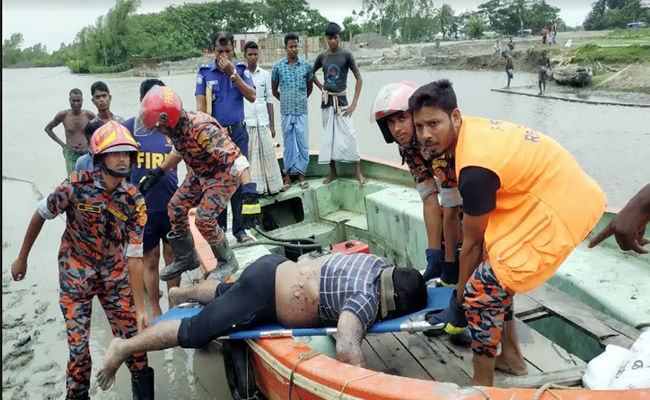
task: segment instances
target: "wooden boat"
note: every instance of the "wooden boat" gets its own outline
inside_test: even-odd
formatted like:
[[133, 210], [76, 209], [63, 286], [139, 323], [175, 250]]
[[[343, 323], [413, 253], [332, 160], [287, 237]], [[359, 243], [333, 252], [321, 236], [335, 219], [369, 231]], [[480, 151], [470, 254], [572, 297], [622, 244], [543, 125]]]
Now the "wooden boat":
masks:
[[[494, 387], [466, 387], [473, 373], [471, 349], [453, 345], [447, 335], [429, 338], [421, 334], [398, 333], [369, 336], [364, 340], [363, 349], [368, 369], [351, 366], [336, 361], [333, 339], [326, 337], [299, 339], [286, 338], [247, 340], [244, 364], [235, 367], [240, 371], [239, 382], [228, 380], [235, 398], [244, 398], [246, 389], [268, 399], [365, 399], [372, 400], [407, 399], [490, 399], [494, 400], [549, 399], [575, 400], [650, 399], [650, 390], [590, 391], [580, 386], [586, 363], [610, 343], [629, 348], [640, 333], [639, 328], [647, 327], [650, 320], [650, 258], [621, 252], [611, 238], [595, 249], [588, 250], [584, 242], [577, 248], [549, 283], [528, 293], [515, 295], [515, 312], [522, 349], [529, 371], [527, 376], [510, 376], [497, 370]], [[397, 164], [367, 158], [362, 161], [362, 169], [371, 182], [361, 185], [354, 180], [353, 165], [338, 165], [341, 178], [328, 185], [321, 184], [328, 171], [327, 165], [318, 165], [313, 153], [308, 174], [311, 186], [304, 191], [296, 185], [283, 194], [262, 198], [264, 228], [279, 238], [312, 237], [326, 246], [353, 238], [368, 243], [372, 252], [386, 257], [397, 265], [422, 269], [426, 265], [424, 254], [427, 238], [422, 216], [422, 205], [408, 170]], [[220, 343], [214, 342], [195, 354], [195, 373], [206, 390], [221, 399], [227, 386], [224, 377], [215, 376], [214, 369], [204, 366], [220, 362]], [[246, 265], [270, 251], [277, 252], [282, 249], [254, 246], [235, 250], [241, 265]], [[211, 269], [216, 263], [207, 244], [191, 223], [204, 269]], [[608, 210], [595, 230], [601, 230], [615, 214], [616, 210]], [[571, 389], [555, 389], [551, 384], [565, 386]]]

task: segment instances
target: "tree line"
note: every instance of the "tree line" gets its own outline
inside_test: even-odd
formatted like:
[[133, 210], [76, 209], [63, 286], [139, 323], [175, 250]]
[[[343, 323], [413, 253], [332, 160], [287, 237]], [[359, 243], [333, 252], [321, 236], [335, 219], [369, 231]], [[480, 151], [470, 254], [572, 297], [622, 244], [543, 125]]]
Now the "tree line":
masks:
[[628, 23], [637, 22], [645, 22], [650, 24], [650, 2], [645, 2], [637, 0], [598, 0], [592, 4], [592, 9], [588, 15], [584, 22], [584, 28], [588, 30], [598, 30], [622, 28], [626, 28]]
[[261, 0], [253, 3], [237, 0], [223, 0], [219, 2], [195, 3], [167, 7], [159, 13], [136, 14], [141, 0], [117, 0], [116, 5], [104, 15], [100, 16], [94, 24], [81, 28], [71, 45], [61, 44], [61, 48], [50, 55], [41, 43], [22, 49], [23, 37], [19, 32], [14, 34], [3, 42], [3, 67], [35, 67], [68, 65], [73, 72], [86, 73], [116, 72], [130, 68], [133, 58], [155, 58], [159, 61], [177, 60], [200, 56], [211, 47], [210, 38], [215, 31], [228, 30], [236, 33], [250, 31], [262, 25], [271, 33], [297, 32], [312, 35], [323, 35], [328, 22], [318, 11], [310, 7], [306, 0]]
[[363, 0], [363, 10], [358, 13], [354, 12], [343, 21], [345, 29], [355, 33], [376, 32], [398, 43], [412, 43], [433, 41], [437, 36], [443, 39], [460, 37], [481, 38], [484, 32], [491, 31], [505, 35], [515, 34], [519, 29], [530, 29], [536, 32], [555, 20], [560, 30], [566, 29], [566, 25], [558, 16], [560, 9], [549, 5], [543, 0], [490, 0], [478, 6], [477, 10], [458, 13], [448, 4], [443, 4], [436, 8], [432, 0]]

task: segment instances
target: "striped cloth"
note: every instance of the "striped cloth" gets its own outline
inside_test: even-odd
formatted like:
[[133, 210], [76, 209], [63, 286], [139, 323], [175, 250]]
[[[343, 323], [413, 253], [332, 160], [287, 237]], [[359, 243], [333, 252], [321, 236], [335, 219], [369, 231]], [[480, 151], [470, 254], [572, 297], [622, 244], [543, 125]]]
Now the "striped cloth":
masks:
[[259, 194], [272, 194], [277, 193], [283, 188], [283, 181], [279, 165], [274, 150], [272, 140], [268, 126], [247, 126], [249, 136], [248, 151], [249, 169], [251, 181], [257, 183], [257, 190]]
[[324, 326], [335, 326], [338, 322], [340, 314], [345, 311], [349, 311], [359, 318], [366, 331], [375, 321], [379, 310], [380, 298], [380, 275], [382, 270], [391, 266], [385, 259], [375, 255], [363, 254], [344, 255], [334, 254], [324, 260], [321, 269], [319, 304], [319, 316]]

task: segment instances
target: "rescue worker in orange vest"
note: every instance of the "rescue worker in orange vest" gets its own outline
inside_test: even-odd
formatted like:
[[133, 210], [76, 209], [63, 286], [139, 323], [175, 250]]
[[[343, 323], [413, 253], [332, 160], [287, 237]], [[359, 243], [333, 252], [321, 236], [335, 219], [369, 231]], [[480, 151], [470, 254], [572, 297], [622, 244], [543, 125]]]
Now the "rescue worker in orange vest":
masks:
[[[420, 87], [409, 100], [409, 107], [413, 113], [418, 139], [434, 157], [447, 153], [455, 157], [464, 214], [459, 280], [457, 288], [448, 308], [429, 317], [430, 324], [444, 322], [446, 332], [469, 328], [474, 356], [474, 376], [471, 385], [492, 386], [495, 367], [515, 375], [527, 374], [527, 368], [518, 343], [513, 316], [513, 294], [530, 291], [548, 280], [572, 251], [596, 225], [605, 209], [606, 198], [600, 187], [580, 167], [571, 154], [551, 138], [529, 128], [503, 121], [461, 116], [453, 88], [449, 80], [440, 80]], [[497, 348], [501, 341], [501, 354], [497, 356]]]
[[[375, 98], [371, 111], [371, 122], [376, 121], [387, 144], [397, 142], [402, 163], [406, 163], [414, 179], [418, 191], [423, 202], [423, 216], [428, 239], [428, 247], [426, 251], [427, 267], [423, 275], [426, 282], [438, 277], [443, 286], [455, 286], [458, 281], [458, 264], [456, 247], [460, 240], [460, 229], [459, 210], [462, 200], [458, 190], [453, 158], [446, 154], [438, 158], [433, 158], [417, 140], [411, 112], [408, 107], [408, 100], [419, 86], [413, 82], [398, 82], [382, 86]], [[442, 240], [443, 231], [445, 242], [444, 255], [442, 249]], [[440, 183], [440, 189], [436, 185], [435, 176]], [[443, 216], [440, 215], [440, 206], [443, 206]], [[439, 203], [437, 193], [441, 194]]]

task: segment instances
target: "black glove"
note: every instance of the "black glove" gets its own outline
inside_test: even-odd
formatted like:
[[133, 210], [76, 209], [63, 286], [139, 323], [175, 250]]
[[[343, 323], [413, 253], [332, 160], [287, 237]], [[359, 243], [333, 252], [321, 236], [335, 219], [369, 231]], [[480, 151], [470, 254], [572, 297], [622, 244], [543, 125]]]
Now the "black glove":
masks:
[[425, 282], [431, 280], [431, 279], [440, 277], [442, 271], [441, 266], [441, 259], [442, 251], [439, 249], [429, 249], [426, 249], [427, 267], [423, 275]]
[[148, 191], [152, 188], [165, 173], [160, 167], [155, 168], [157, 169], [153, 169], [140, 179], [140, 182], [138, 188], [144, 197], [146, 196]]
[[449, 334], [458, 334], [464, 331], [468, 325], [465, 315], [465, 311], [462, 306], [456, 299], [457, 290], [454, 290], [450, 299], [449, 306], [444, 310], [440, 312], [427, 314], [426, 316], [428, 324], [435, 325], [440, 323], [444, 323], [444, 330]]
[[242, 216], [243, 227], [246, 229], [254, 228], [258, 223], [258, 219], [261, 214], [261, 207], [258, 198], [256, 183], [251, 182], [242, 186], [242, 192], [243, 197]]
[[447, 287], [454, 287], [458, 284], [459, 268], [459, 262], [441, 262], [440, 264], [441, 272], [440, 279], [442, 286]]

